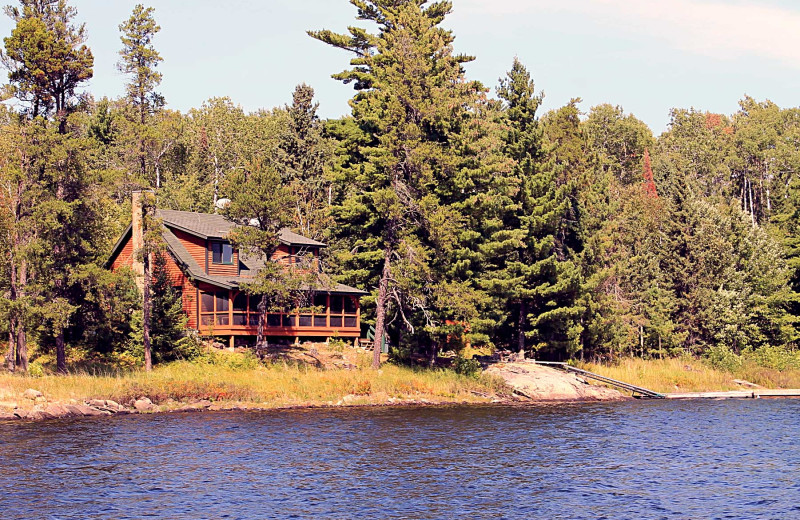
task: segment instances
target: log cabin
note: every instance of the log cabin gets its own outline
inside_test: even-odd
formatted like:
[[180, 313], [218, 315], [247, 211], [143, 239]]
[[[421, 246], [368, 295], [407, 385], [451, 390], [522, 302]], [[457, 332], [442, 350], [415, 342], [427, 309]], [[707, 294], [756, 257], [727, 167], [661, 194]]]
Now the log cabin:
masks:
[[[170, 210], [156, 210], [156, 216], [162, 226], [161, 234], [166, 247], [166, 265], [172, 285], [180, 292], [184, 311], [188, 317], [187, 327], [198, 331], [201, 335], [225, 338], [231, 347], [255, 344], [259, 318], [257, 307], [260, 297], [248, 295], [240, 289], [240, 284], [251, 279], [264, 262], [253, 255], [243, 254], [232, 245], [227, 236], [236, 225], [220, 215]], [[368, 293], [355, 288], [328, 281], [320, 274], [318, 287], [310, 288], [311, 293], [309, 310], [268, 313], [265, 325], [265, 335], [276, 341], [289, 339], [298, 342], [302, 339], [326, 340], [333, 337], [357, 339], [361, 334], [360, 297]], [[136, 253], [143, 245], [141, 193], [135, 192], [132, 198], [132, 222], [116, 243], [106, 264], [112, 271], [124, 266], [132, 268], [141, 290], [143, 285], [144, 267], [142, 262], [136, 260]], [[285, 229], [279, 233], [280, 246], [271, 260], [291, 269], [303, 259], [312, 258], [311, 268], [321, 273], [319, 255], [325, 244]]]

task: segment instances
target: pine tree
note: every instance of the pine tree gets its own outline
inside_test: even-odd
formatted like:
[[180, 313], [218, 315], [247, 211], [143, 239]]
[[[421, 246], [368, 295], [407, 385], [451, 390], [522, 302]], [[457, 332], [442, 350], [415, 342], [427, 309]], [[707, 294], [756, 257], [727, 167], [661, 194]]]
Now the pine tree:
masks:
[[167, 252], [161, 251], [153, 255], [152, 282], [152, 310], [150, 315], [152, 352], [157, 361], [168, 361], [181, 357], [182, 353], [180, 347], [185, 335], [185, 328], [188, 318], [183, 309], [181, 293], [172, 284], [167, 267]]
[[5, 39], [5, 51], [0, 57], [3, 64], [9, 71], [8, 94], [29, 105], [25, 111], [31, 118], [55, 116], [59, 123], [59, 133], [65, 133], [67, 118], [78, 106], [76, 90], [93, 76], [93, 55], [85, 44], [86, 38], [85, 26], [72, 24], [77, 11], [64, 0], [20, 0], [21, 7], [8, 6], [4, 12], [17, 23], [11, 36]]
[[148, 168], [148, 148], [153, 147], [158, 136], [153, 135], [150, 123], [151, 119], [165, 104], [164, 97], [155, 90], [161, 82], [162, 76], [156, 69], [162, 58], [152, 44], [153, 37], [161, 30], [153, 16], [154, 9], [150, 7], [145, 8], [142, 4], [137, 4], [128, 20], [119, 25], [123, 47], [119, 52], [120, 58], [117, 69], [131, 78], [126, 86], [127, 98], [134, 113], [130, 118], [133, 125], [133, 133], [137, 148], [137, 163], [139, 171], [139, 181], [157, 189], [161, 187], [161, 176], [155, 175], [151, 180]]
[[482, 85], [464, 80], [463, 66], [471, 57], [452, 54], [452, 32], [439, 27], [453, 6], [448, 1], [432, 3], [413, 0], [352, 0], [360, 19], [377, 23], [377, 35], [352, 26], [349, 35], [324, 30], [310, 32], [311, 37], [353, 53], [352, 68], [333, 77], [347, 83], [354, 83], [357, 93], [351, 102], [355, 131], [351, 136], [355, 141], [349, 162], [343, 206], [335, 212], [349, 221], [338, 224], [351, 238], [351, 248], [360, 248], [362, 258], [368, 262], [359, 268], [369, 274], [379, 272], [376, 305], [376, 333], [373, 366], [379, 367], [379, 349], [384, 337], [390, 303], [394, 303], [398, 321], [409, 334], [444, 323], [431, 313], [435, 300], [469, 301], [469, 297], [453, 297], [468, 288], [465, 284], [449, 283], [434, 278], [443, 268], [431, 269], [431, 259], [452, 260], [459, 244], [458, 234], [464, 218], [457, 206], [476, 188], [471, 170], [458, 171], [457, 142], [464, 125], [469, 123], [469, 109], [483, 92]]
[[22, 2], [22, 9], [10, 7], [5, 11], [18, 23], [5, 42], [4, 63], [9, 70], [10, 93], [27, 104], [20, 117], [8, 122], [19, 158], [7, 168], [7, 201], [14, 209], [14, 222], [11, 228], [13, 250], [10, 269], [11, 274], [12, 326], [19, 367], [27, 370], [27, 326], [34, 318], [43, 324], [41, 344], [55, 345], [58, 372], [66, 372], [65, 341], [71, 319], [81, 304], [81, 292], [72, 280], [75, 274], [95, 260], [95, 245], [102, 237], [95, 179], [87, 164], [89, 142], [80, 137], [71, 117], [82, 103], [76, 89], [92, 75], [92, 54], [83, 43], [85, 39], [84, 27], [71, 24], [77, 12], [63, 0], [27, 0]]
[[256, 344], [261, 345], [265, 342], [265, 329], [268, 312], [288, 312], [305, 303], [309, 293], [308, 288], [319, 288], [319, 279], [311, 267], [288, 269], [272, 259], [280, 245], [279, 234], [281, 229], [290, 225], [295, 204], [291, 188], [283, 184], [277, 165], [258, 158], [246, 163], [244, 167], [229, 174], [222, 189], [231, 201], [222, 208], [222, 213], [226, 218], [239, 225], [228, 237], [241, 253], [254, 255], [264, 263], [251, 282], [241, 284], [242, 291], [262, 297], [257, 309], [260, 311]]
[[318, 103], [314, 103], [314, 89], [302, 83], [294, 89], [292, 105], [286, 108], [289, 117], [288, 127], [281, 137], [281, 161], [285, 168], [284, 176], [291, 185], [296, 202], [296, 206], [293, 228], [302, 235], [315, 239], [322, 239], [330, 224], [329, 207], [332, 199], [331, 186], [324, 178], [324, 170], [330, 159], [332, 148], [328, 139], [323, 136], [321, 123], [317, 115]]

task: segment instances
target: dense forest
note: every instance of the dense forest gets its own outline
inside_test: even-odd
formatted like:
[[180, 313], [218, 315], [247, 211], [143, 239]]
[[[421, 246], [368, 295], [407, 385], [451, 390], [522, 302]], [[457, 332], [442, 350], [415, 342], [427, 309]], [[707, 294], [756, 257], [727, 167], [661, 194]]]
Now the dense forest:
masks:
[[[366, 323], [387, 334], [396, 359], [461, 349], [466, 342], [551, 359], [611, 359], [628, 355], [647, 357], [795, 347], [800, 310], [800, 110], [744, 97], [736, 114], [720, 115], [693, 109], [673, 109], [669, 129], [657, 138], [641, 120], [610, 103], [583, 109], [579, 97], [560, 108], [542, 114], [543, 95], [522, 62], [509, 58], [509, 70], [494, 89], [466, 77], [465, 66], [473, 58], [453, 53], [454, 34], [441, 26], [453, 7], [449, 1], [401, 0], [349, 0], [358, 24], [341, 32], [313, 29], [308, 36], [344, 51], [332, 77], [354, 87], [349, 116], [321, 121], [312, 87], [303, 84], [287, 94], [287, 105], [246, 114], [231, 98], [213, 98], [186, 113], [173, 111], [161, 95], [155, 12], [141, 5], [120, 26], [119, 70], [128, 81], [125, 97], [96, 99], [85, 87], [93, 72], [93, 57], [77, 12], [66, 0], [24, 0], [4, 11], [16, 24], [0, 55], [8, 74], [0, 114], [0, 334], [8, 340], [7, 365], [27, 372], [29, 357], [51, 355], [63, 371], [69, 359], [94, 357], [141, 364], [143, 319], [139, 293], [130, 273], [109, 271], [104, 264], [116, 239], [130, 222], [130, 195], [133, 190], [153, 189], [157, 208], [215, 212], [221, 199], [237, 201], [279, 183], [284, 203], [269, 206], [276, 222], [288, 221], [296, 232], [329, 243], [323, 267], [336, 280], [371, 292], [363, 301]], [[147, 316], [156, 361], [189, 355], [173, 293], [154, 265], [154, 306]]]

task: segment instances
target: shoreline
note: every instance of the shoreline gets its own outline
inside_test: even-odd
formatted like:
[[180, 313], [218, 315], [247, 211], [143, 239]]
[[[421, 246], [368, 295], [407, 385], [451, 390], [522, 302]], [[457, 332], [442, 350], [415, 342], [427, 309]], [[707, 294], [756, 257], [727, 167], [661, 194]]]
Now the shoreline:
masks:
[[[529, 362], [494, 364], [480, 375], [471, 377], [443, 371], [416, 371], [398, 367], [386, 367], [380, 370], [307, 371], [285, 368], [250, 371], [230, 371], [219, 367], [176, 365], [174, 370], [166, 368], [155, 374], [133, 374], [124, 378], [106, 380], [85, 376], [52, 377], [44, 381], [31, 378], [7, 379], [6, 389], [17, 385], [17, 390], [5, 390], [0, 379], [0, 419], [37, 421], [73, 417], [88, 417], [140, 413], [163, 413], [236, 410], [263, 410], [360, 407], [566, 403], [627, 400], [631, 398], [611, 389], [591, 384], [577, 376]], [[314, 386], [327, 384], [323, 389]]]
[[393, 399], [381, 402], [359, 402], [355, 399], [344, 399], [336, 403], [312, 403], [288, 405], [272, 405], [268, 403], [251, 403], [235, 401], [201, 401], [190, 403], [175, 402], [159, 405], [144, 401], [139, 407], [122, 405], [110, 400], [93, 400], [97, 402], [71, 403], [48, 402], [47, 406], [37, 405], [29, 407], [19, 407], [10, 413], [0, 412], [0, 422], [34, 422], [66, 419], [71, 418], [108, 417], [132, 415], [176, 414], [210, 412], [257, 412], [303, 410], [356, 409], [463, 406], [535, 406], [632, 401], [632, 397], [609, 399], [585, 398], [565, 399], [530, 399], [514, 395], [510, 397], [496, 397], [490, 400], [433, 400], [424, 398], [410, 399]]
[[[585, 378], [526, 360], [494, 364], [481, 373], [461, 376], [450, 370], [413, 368], [388, 364], [375, 372], [360, 358], [340, 359], [333, 354], [333, 360], [319, 368], [292, 360], [264, 365], [245, 356], [216, 357], [214, 362], [177, 362], [161, 365], [151, 372], [135, 371], [103, 375], [78, 374], [36, 377], [0, 374], [0, 421], [31, 421], [144, 413], [171, 413], [209, 411], [257, 411], [336, 408], [477, 405], [507, 405], [520, 406], [632, 400], [631, 396], [598, 384], [590, 384]], [[795, 372], [755, 371], [727, 373], [707, 367], [699, 360], [683, 359], [652, 361], [630, 360], [612, 366], [584, 366], [605, 376], [658, 391], [671, 399], [706, 399], [770, 397], [797, 397], [800, 380]]]

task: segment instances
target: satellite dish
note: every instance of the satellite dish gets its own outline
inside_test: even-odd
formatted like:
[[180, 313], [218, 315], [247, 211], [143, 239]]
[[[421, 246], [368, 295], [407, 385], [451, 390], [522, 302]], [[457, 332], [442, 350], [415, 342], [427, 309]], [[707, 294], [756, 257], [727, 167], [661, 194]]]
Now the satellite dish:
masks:
[[224, 209], [231, 203], [230, 199], [226, 198], [221, 198], [223, 199], [218, 199], [216, 203], [215, 204], [216, 208], [220, 209]]

